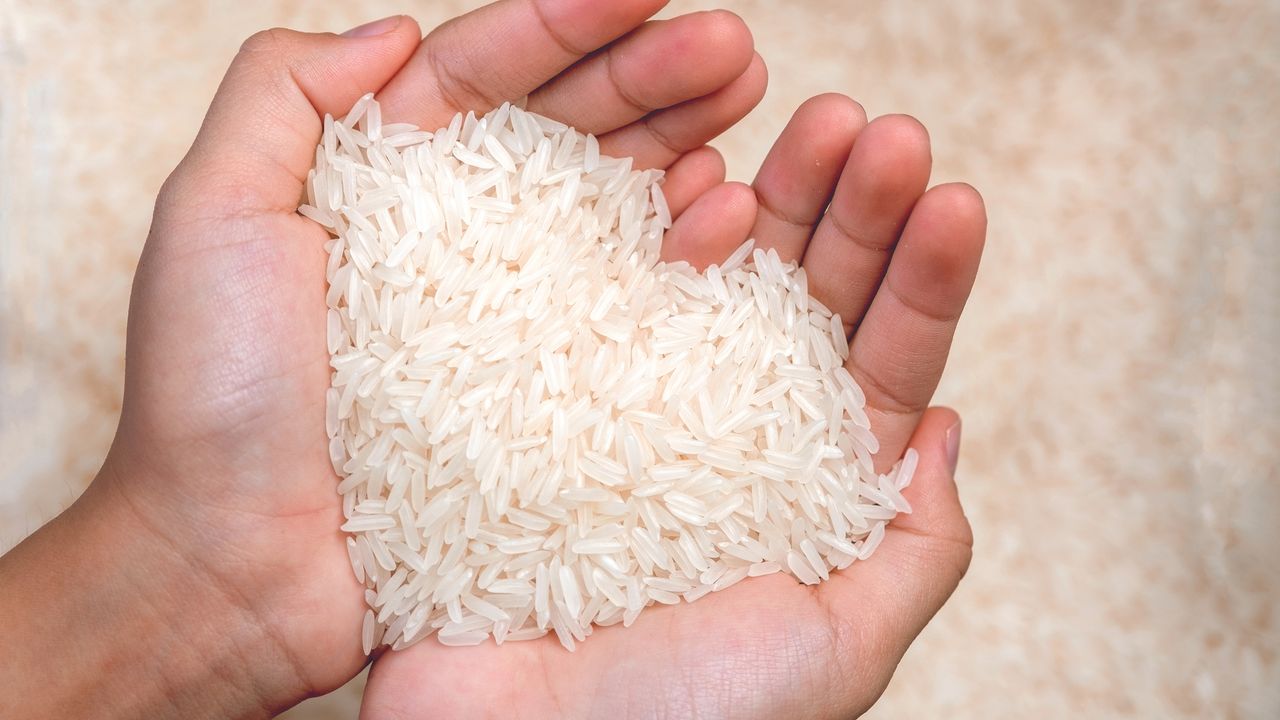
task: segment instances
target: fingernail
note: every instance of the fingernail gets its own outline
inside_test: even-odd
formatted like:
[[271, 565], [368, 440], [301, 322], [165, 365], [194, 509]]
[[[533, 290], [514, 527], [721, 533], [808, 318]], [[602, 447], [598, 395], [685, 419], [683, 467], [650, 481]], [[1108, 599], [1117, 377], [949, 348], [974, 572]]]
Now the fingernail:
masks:
[[945, 441], [947, 457], [950, 469], [953, 474], [955, 473], [958, 463], [962, 426], [961, 420], [957, 420], [945, 433]]
[[343, 32], [340, 36], [348, 38], [365, 38], [372, 37], [384, 34], [396, 28], [399, 24], [403, 16], [399, 15], [395, 15], [367, 23]]

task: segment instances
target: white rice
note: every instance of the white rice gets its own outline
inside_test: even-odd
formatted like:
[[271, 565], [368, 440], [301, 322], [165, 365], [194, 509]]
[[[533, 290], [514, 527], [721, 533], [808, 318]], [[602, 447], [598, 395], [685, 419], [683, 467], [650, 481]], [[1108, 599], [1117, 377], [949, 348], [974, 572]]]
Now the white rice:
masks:
[[479, 119], [470, 114], [431, 134], [403, 124], [382, 126], [377, 102], [365, 96], [341, 122], [327, 117], [300, 213], [328, 228], [328, 343], [333, 369], [326, 419], [331, 459], [339, 476], [351, 564], [370, 604], [361, 632], [365, 651], [383, 643], [399, 649], [430, 635], [451, 646], [536, 638], [553, 631], [569, 650], [597, 625], [630, 624], [648, 604], [691, 601], [749, 578], [783, 571], [810, 585], [872, 553], [895, 513], [910, 511], [902, 493], [916, 464], [913, 450], [888, 475], [876, 475], [868, 461], [879, 446], [869, 429], [862, 391], [843, 367], [848, 351], [840, 318], [808, 296], [803, 270], [747, 243], [704, 275], [684, 263], [659, 263], [659, 246], [670, 221], [657, 170], [634, 171], [631, 160], [601, 156], [595, 139], [508, 104]]

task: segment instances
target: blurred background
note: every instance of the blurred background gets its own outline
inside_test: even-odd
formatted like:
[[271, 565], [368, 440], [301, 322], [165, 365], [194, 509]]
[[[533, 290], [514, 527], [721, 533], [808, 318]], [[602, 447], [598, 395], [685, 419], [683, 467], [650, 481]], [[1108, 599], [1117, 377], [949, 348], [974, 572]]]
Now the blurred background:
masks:
[[[957, 407], [966, 419], [959, 482], [977, 537], [973, 567], [954, 598], [913, 646], [872, 718], [1280, 718], [1280, 222], [1280, 2], [966, 0], [930, 3], [721, 0], [750, 24], [772, 78], [762, 106], [721, 140], [732, 178], [747, 180], [793, 109], [808, 96], [834, 89], [860, 100], [871, 115], [902, 111], [919, 117], [932, 132], [936, 182], [966, 180], [983, 191], [991, 217], [987, 254], [937, 401]], [[84, 2], [0, 0], [0, 516], [0, 552], [68, 505], [91, 479], [110, 442], [121, 400], [125, 322], [130, 284], [158, 187], [191, 142], [222, 72], [246, 35], [271, 25], [335, 32], [384, 15], [409, 12], [427, 29], [477, 2]], [[354, 718], [360, 679], [339, 692], [298, 706], [290, 718]], [[711, 2], [675, 0], [665, 15], [711, 6]]]

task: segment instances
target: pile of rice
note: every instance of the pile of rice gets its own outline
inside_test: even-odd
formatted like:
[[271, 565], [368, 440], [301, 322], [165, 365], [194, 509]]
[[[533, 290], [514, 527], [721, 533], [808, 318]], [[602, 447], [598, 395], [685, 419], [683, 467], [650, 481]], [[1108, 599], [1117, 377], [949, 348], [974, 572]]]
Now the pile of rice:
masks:
[[334, 375], [327, 396], [327, 430], [344, 506], [351, 564], [371, 606], [363, 625], [363, 648], [406, 646], [432, 634], [449, 646], [537, 638], [552, 630], [569, 650], [597, 625], [630, 624], [649, 604], [689, 602], [753, 576], [785, 571], [807, 585], [872, 554], [894, 514], [911, 509], [901, 494], [915, 467], [912, 451], [889, 474], [875, 474], [871, 460], [878, 447], [864, 410], [864, 394], [842, 364], [849, 352], [840, 318], [808, 295], [804, 271], [746, 243], [721, 265], [700, 273], [685, 263], [660, 263], [658, 249], [671, 218], [660, 188], [661, 171], [634, 171], [631, 159], [601, 156], [596, 139], [507, 103], [482, 118], [459, 116], [435, 134], [381, 121], [379, 105], [366, 95], [341, 122], [327, 117], [301, 213], [328, 228], [328, 343]]

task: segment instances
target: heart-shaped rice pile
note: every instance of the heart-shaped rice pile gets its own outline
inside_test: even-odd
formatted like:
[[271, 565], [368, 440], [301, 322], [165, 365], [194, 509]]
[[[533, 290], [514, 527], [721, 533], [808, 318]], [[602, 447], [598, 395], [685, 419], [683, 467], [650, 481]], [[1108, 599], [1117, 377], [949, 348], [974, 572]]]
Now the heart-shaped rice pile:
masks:
[[721, 265], [700, 273], [684, 263], [660, 263], [657, 250], [671, 219], [660, 189], [661, 171], [634, 171], [631, 160], [601, 156], [595, 138], [508, 104], [481, 118], [456, 116], [448, 128], [430, 134], [408, 125], [381, 123], [379, 105], [366, 95], [341, 122], [327, 117], [301, 213], [329, 229], [328, 347], [334, 372], [327, 398], [327, 433], [343, 500], [351, 563], [371, 605], [363, 626], [363, 647], [404, 647], [435, 632], [441, 643], [460, 645], [539, 637], [552, 630], [569, 650], [597, 625], [630, 624], [648, 604], [690, 601], [750, 577], [783, 571], [809, 584], [872, 554], [894, 514], [910, 509], [901, 494], [915, 467], [913, 451], [887, 475], [875, 474], [871, 460], [878, 447], [864, 411], [864, 394], [843, 366], [848, 350], [840, 319], [808, 295], [804, 271], [746, 243]]

